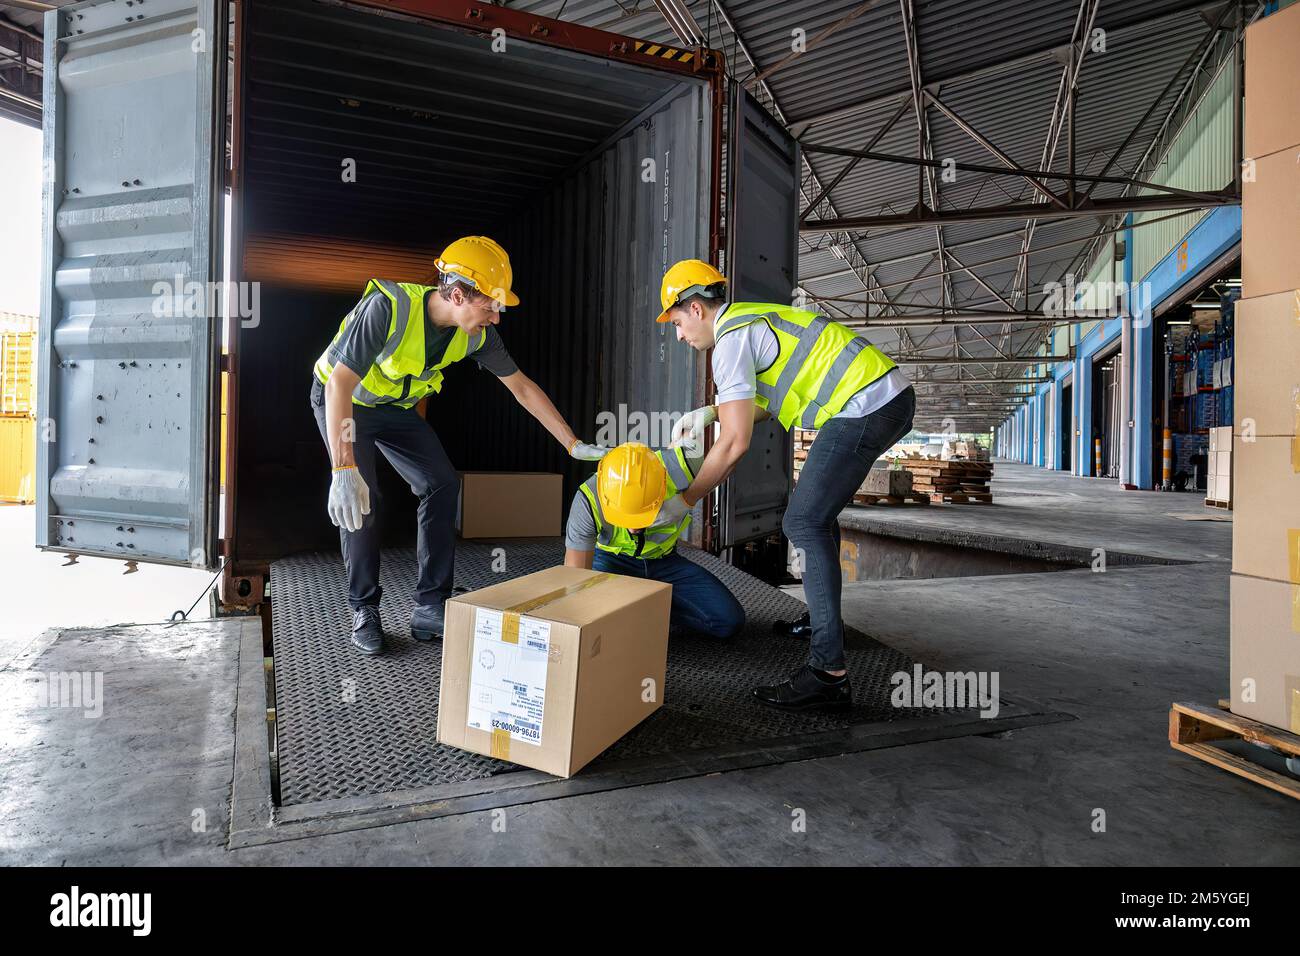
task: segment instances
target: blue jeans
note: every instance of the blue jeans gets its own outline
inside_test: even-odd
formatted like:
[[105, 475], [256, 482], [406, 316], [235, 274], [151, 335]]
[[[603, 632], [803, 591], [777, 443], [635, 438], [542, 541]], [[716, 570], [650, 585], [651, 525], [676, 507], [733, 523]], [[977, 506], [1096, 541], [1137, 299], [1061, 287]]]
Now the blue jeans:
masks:
[[783, 529], [791, 544], [802, 551], [803, 585], [813, 631], [809, 651], [809, 665], [820, 670], [838, 670], [844, 667], [839, 550], [840, 541], [839, 514], [852, 500], [876, 459], [911, 430], [915, 408], [915, 393], [910, 386], [883, 407], [862, 418], [837, 418], [827, 421], [817, 433], [792, 494], [783, 521]]
[[674, 552], [659, 558], [637, 558], [596, 549], [593, 558], [593, 570], [622, 574], [672, 584], [670, 624], [714, 638], [725, 640], [735, 636], [745, 625], [745, 612], [734, 596], [719, 579], [706, 569]]

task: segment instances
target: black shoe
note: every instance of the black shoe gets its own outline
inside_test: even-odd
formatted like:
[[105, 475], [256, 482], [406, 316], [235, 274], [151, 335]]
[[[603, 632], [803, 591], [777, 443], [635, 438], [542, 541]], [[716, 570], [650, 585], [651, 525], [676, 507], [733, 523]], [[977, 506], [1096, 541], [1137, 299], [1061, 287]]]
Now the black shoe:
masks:
[[355, 610], [352, 634], [352, 643], [363, 653], [369, 655], [379, 655], [383, 649], [383, 633], [379, 610], [377, 606], [364, 606]]
[[773, 623], [772, 628], [773, 632], [780, 635], [804, 639], [810, 638], [812, 634], [812, 628], [809, 611], [805, 613], [795, 621], [778, 621]]
[[787, 681], [773, 686], [761, 686], [754, 689], [753, 694], [757, 701], [768, 706], [786, 710], [802, 710], [814, 708], [837, 709], [848, 709], [852, 703], [851, 687], [847, 674], [832, 683], [823, 680], [806, 664], [795, 671]]
[[413, 610], [411, 620], [411, 634], [416, 640], [429, 641], [442, 638], [444, 630], [444, 609], [442, 604], [436, 605], [417, 605]]

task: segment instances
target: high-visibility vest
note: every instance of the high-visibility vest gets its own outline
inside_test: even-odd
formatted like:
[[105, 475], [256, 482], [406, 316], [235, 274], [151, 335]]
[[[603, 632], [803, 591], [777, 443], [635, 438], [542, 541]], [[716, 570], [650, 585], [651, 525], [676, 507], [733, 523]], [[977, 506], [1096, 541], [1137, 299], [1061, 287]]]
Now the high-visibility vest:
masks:
[[731, 303], [715, 319], [715, 339], [756, 322], [765, 322], [773, 330], [779, 345], [778, 358], [766, 369], [757, 371], [755, 403], [769, 411], [787, 430], [797, 423], [804, 428], [818, 428], [841, 411], [850, 397], [897, 366], [889, 357], [848, 328], [816, 312], [770, 303]]
[[[638, 539], [642, 534], [611, 524], [603, 515], [596, 490], [598, 478], [594, 475], [578, 487], [589, 502], [597, 531], [597, 547], [608, 552], [647, 559], [664, 557], [673, 551], [677, 541], [690, 525], [692, 515], [688, 513], [676, 524], [653, 525], [645, 529], [638, 552]], [[668, 489], [664, 500], [688, 488], [694, 477], [681, 448], [654, 452], [666, 469]]]
[[[443, 354], [433, 366], [426, 367], [426, 318], [424, 308], [425, 295], [434, 287], [372, 278], [367, 284], [362, 300], [373, 291], [378, 291], [390, 300], [391, 314], [388, 336], [382, 350], [353, 391], [352, 402], [364, 406], [393, 404], [403, 407], [412, 407], [427, 394], [440, 391], [443, 378], [442, 369], [478, 350], [486, 341], [486, 328], [473, 340], [459, 327], [451, 338]], [[315, 362], [315, 374], [322, 383], [327, 382], [333, 369], [328, 347]], [[356, 307], [343, 318], [334, 340], [338, 342], [356, 311]]]

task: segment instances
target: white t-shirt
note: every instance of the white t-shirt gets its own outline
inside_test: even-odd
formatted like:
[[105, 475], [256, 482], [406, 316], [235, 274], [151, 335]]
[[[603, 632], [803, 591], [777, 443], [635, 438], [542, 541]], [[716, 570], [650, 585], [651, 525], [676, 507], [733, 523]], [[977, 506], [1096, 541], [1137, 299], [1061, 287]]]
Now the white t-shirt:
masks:
[[[777, 336], [765, 321], [757, 321], [728, 333], [717, 340], [713, 350], [712, 365], [717, 404], [753, 398], [757, 395], [757, 373], [771, 366], [780, 352]], [[878, 410], [910, 386], [910, 382], [897, 366], [851, 396], [835, 418], [860, 418]]]

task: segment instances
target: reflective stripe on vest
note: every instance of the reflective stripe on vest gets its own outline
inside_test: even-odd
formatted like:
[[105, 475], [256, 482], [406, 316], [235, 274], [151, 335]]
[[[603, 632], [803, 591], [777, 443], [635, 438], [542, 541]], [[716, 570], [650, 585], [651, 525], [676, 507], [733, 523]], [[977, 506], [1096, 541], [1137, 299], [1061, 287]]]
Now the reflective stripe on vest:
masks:
[[[594, 474], [580, 485], [580, 490], [588, 500], [597, 529], [597, 546], [607, 552], [648, 559], [664, 557], [674, 551], [677, 540], [688, 530], [692, 517], [688, 512], [678, 524], [655, 526], [645, 529], [644, 542], [638, 555], [636, 533], [612, 524], [604, 518], [596, 491], [597, 479]], [[662, 450], [655, 453], [668, 471], [668, 497], [679, 493], [689, 486], [693, 477], [683, 451], [679, 449]]]
[[878, 349], [846, 327], [817, 313], [769, 303], [732, 303], [721, 312], [715, 321], [715, 339], [756, 322], [765, 321], [777, 336], [779, 351], [774, 363], [756, 374], [756, 404], [772, 413], [788, 430], [797, 423], [803, 428], [818, 428], [842, 409], [851, 396], [895, 368], [895, 363]]
[[[458, 328], [440, 358], [432, 367], [426, 367], [425, 324], [424, 300], [431, 287], [380, 279], [370, 279], [361, 300], [376, 290], [389, 299], [391, 310], [390, 326], [383, 348], [354, 390], [352, 397], [353, 403], [368, 406], [394, 404], [403, 407], [412, 407], [427, 394], [440, 391], [443, 377], [442, 369], [481, 348], [486, 340], [486, 329], [471, 343], [467, 334]], [[315, 363], [315, 373], [322, 383], [327, 382], [333, 368], [327, 347]], [[342, 320], [331, 346], [340, 339], [356, 311], [356, 305]]]

